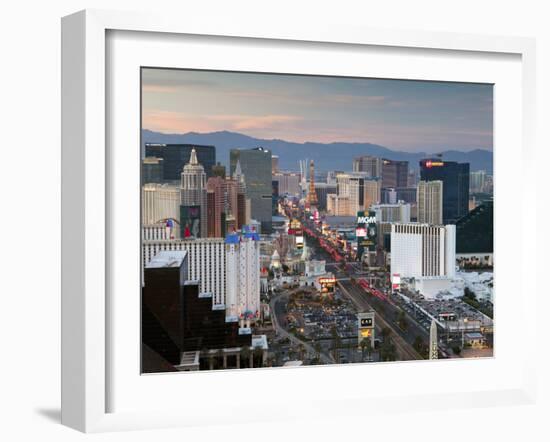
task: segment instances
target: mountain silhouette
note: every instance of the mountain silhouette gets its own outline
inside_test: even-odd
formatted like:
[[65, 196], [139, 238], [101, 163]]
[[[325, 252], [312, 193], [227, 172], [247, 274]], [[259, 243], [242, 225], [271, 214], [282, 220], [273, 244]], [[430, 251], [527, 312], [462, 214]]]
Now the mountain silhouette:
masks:
[[[145, 143], [214, 145], [216, 149], [216, 160], [225, 165], [229, 166], [229, 150], [236, 148], [247, 148], [262, 147], [271, 150], [272, 154], [279, 156], [279, 167], [284, 170], [299, 170], [298, 161], [305, 159], [314, 159], [316, 171], [341, 170], [352, 170], [352, 157], [362, 155], [370, 155], [395, 160], [404, 160], [409, 162], [409, 168], [419, 170], [419, 160], [435, 156], [424, 152], [405, 152], [393, 150], [380, 145], [364, 142], [351, 143], [347, 142], [320, 143], [312, 142], [298, 143], [277, 139], [261, 139], [238, 133], [226, 131], [207, 133], [190, 132], [183, 134], [167, 134], [143, 129], [142, 134], [142, 155], [144, 155], [144, 147]], [[493, 170], [493, 155], [491, 151], [480, 149], [467, 151], [445, 150], [443, 146], [441, 152], [443, 160], [470, 163], [470, 171], [485, 170], [491, 175]]]

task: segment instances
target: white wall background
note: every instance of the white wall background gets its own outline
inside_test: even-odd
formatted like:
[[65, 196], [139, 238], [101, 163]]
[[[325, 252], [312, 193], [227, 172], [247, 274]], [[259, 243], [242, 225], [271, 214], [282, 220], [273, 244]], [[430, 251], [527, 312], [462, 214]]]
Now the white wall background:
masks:
[[[281, 0], [269, 2], [240, 0], [224, 1], [63, 0], [45, 1], [20, 0], [3, 4], [0, 13], [0, 77], [1, 179], [0, 320], [1, 345], [0, 360], [0, 437], [4, 440], [28, 439], [81, 440], [84, 436], [59, 425], [60, 289], [60, 17], [84, 8], [104, 8], [134, 10], [164, 10], [181, 15], [182, 22], [191, 21], [194, 15], [215, 15], [230, 21], [232, 16], [243, 16], [255, 21], [319, 21], [327, 23], [345, 23], [382, 28], [399, 28], [530, 36], [536, 37], [538, 46], [538, 141], [541, 158], [539, 171], [533, 171], [531, 186], [539, 186], [541, 199], [547, 194], [543, 161], [549, 161], [550, 36], [549, 15], [544, 1], [466, 0], [451, 2], [432, 0], [355, 1], [317, 2]], [[365, 416], [364, 422], [296, 422], [268, 428], [258, 425], [240, 427], [124, 433], [93, 436], [97, 440], [150, 440], [158, 437], [242, 440], [249, 438], [269, 440], [296, 440], [300, 439], [343, 440], [354, 438], [401, 440], [434, 439], [461, 440], [465, 437], [481, 440], [547, 440], [548, 432], [544, 419], [548, 417], [549, 384], [545, 377], [549, 374], [548, 350], [541, 346], [541, 405], [534, 407], [507, 407], [480, 410], [442, 411], [432, 416], [416, 412], [395, 416]], [[539, 259], [533, 258], [533, 268], [540, 276], [547, 272], [542, 253], [548, 242], [542, 224], [539, 228]], [[533, 311], [549, 311], [548, 295], [541, 286], [540, 303]]]

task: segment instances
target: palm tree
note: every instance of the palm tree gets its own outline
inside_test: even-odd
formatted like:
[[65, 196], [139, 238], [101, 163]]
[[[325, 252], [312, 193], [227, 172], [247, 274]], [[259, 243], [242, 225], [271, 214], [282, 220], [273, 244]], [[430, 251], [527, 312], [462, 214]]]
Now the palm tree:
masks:
[[408, 325], [406, 320], [404, 311], [402, 310], [401, 309], [398, 315], [398, 324], [401, 329], [405, 331]]
[[369, 338], [363, 338], [360, 343], [361, 350], [362, 356], [362, 360], [363, 362], [365, 358], [365, 354], [369, 356], [369, 358], [372, 351], [372, 346], [371, 339]]
[[263, 365], [263, 349], [260, 347], [254, 347], [253, 354], [253, 360], [257, 360], [257, 366], [259, 367]]
[[337, 331], [336, 326], [333, 326], [331, 330], [332, 340], [333, 338], [333, 344], [332, 348], [333, 352], [333, 357], [336, 363], [340, 362], [339, 361], [339, 350], [341, 343], [340, 338]]
[[380, 359], [383, 361], [395, 361], [396, 359], [396, 348], [392, 341], [391, 337], [387, 336], [384, 340], [383, 344], [380, 348]]
[[223, 368], [224, 353], [223, 349], [220, 348], [216, 353], [217, 363], [218, 368]]
[[314, 347], [314, 349], [316, 353], [316, 357], [319, 362], [321, 358], [321, 352], [322, 348], [320, 342], [315, 342]]
[[423, 348], [423, 342], [422, 338], [418, 335], [417, 335], [413, 343], [413, 346], [418, 353], [421, 353]]
[[304, 358], [305, 347], [304, 344], [300, 343], [298, 348], [300, 360], [303, 360]]

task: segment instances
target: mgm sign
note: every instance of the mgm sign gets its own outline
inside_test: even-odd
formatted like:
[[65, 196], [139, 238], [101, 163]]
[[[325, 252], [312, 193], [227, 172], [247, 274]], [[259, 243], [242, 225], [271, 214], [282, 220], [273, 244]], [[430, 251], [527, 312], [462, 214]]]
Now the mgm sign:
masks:
[[370, 339], [372, 348], [374, 348], [374, 341], [375, 319], [375, 312], [373, 311], [368, 312], [358, 313], [358, 345], [360, 346], [361, 341], [364, 339]]
[[357, 259], [360, 260], [365, 251], [375, 251], [377, 242], [377, 227], [375, 213], [374, 211], [369, 211], [367, 212], [361, 211], [357, 213], [356, 235], [357, 243]]

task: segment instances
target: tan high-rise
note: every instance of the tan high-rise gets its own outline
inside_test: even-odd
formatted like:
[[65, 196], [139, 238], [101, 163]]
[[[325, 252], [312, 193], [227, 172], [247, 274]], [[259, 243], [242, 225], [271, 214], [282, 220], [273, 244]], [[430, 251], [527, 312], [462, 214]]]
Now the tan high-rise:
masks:
[[442, 216], [443, 212], [443, 181], [420, 181], [417, 190], [417, 217], [419, 223], [426, 223], [432, 225], [441, 225], [443, 222]]

